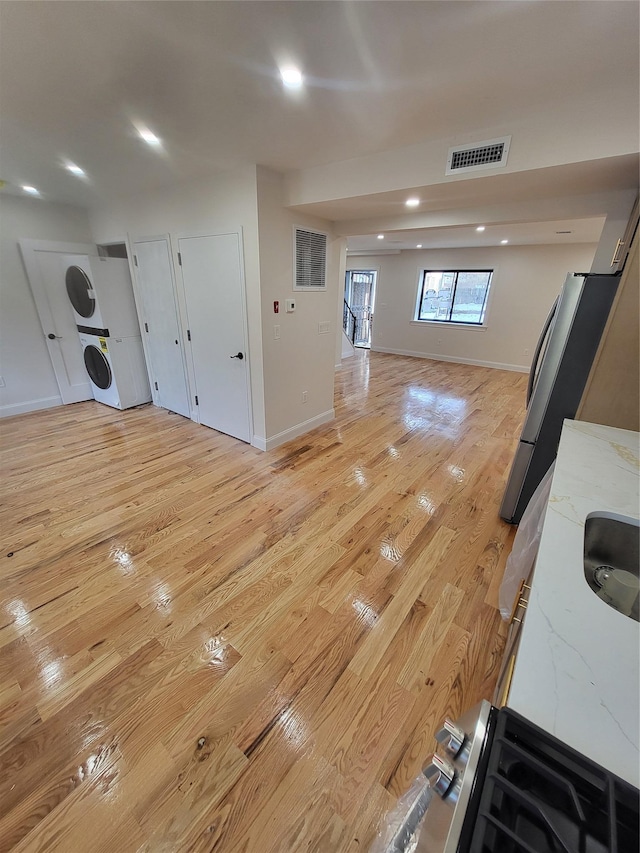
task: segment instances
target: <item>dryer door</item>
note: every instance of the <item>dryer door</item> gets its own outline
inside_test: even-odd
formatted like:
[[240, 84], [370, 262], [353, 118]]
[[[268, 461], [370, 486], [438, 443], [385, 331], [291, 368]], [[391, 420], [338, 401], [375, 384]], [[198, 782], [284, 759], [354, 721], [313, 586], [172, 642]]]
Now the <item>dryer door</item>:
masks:
[[89, 279], [85, 272], [79, 266], [73, 265], [67, 268], [65, 279], [67, 293], [74, 309], [78, 315], [83, 318], [89, 318], [94, 315], [96, 306], [95, 292]]
[[84, 360], [87, 371], [91, 380], [97, 388], [104, 390], [108, 389], [112, 383], [112, 372], [108, 360], [99, 348], [93, 345], [87, 345], [84, 350]]

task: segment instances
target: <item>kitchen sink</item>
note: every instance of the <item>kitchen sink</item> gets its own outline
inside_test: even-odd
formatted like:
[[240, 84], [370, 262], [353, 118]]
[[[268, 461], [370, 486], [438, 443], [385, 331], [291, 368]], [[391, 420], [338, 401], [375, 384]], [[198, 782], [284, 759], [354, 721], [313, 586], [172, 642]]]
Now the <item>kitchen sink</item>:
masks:
[[588, 515], [585, 522], [584, 545], [584, 570], [587, 583], [600, 599], [621, 613], [640, 622], [640, 521], [612, 513], [604, 512], [595, 512]]

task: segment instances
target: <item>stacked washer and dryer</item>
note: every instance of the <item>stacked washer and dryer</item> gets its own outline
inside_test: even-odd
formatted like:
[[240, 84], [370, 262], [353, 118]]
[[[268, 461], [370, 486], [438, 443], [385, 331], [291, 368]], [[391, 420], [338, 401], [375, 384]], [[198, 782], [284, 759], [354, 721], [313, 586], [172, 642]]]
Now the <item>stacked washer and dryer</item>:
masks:
[[83, 255], [68, 255], [63, 258], [66, 289], [74, 314], [83, 351], [85, 365], [96, 400], [118, 409], [126, 409], [151, 401], [151, 394], [127, 260]]

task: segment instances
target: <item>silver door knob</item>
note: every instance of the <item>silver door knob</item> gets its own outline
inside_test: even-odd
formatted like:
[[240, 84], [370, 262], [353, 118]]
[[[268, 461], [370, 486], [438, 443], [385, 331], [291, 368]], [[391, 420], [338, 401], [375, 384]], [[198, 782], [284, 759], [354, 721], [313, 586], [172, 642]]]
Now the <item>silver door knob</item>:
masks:
[[449, 791], [453, 783], [455, 776], [454, 768], [435, 753], [430, 762], [423, 772], [430, 783], [432, 790], [440, 796], [444, 798]]
[[453, 758], [457, 757], [463, 746], [465, 738], [465, 733], [453, 723], [449, 719], [445, 719], [442, 728], [436, 733], [435, 737], [436, 741], [442, 745], [445, 752]]

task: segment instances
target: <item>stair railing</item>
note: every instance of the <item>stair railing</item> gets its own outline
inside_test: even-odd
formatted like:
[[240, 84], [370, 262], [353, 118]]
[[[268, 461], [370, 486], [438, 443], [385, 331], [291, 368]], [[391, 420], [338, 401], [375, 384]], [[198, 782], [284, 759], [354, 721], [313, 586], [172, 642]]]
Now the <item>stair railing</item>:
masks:
[[343, 316], [343, 329], [353, 346], [355, 341], [356, 325], [356, 317], [345, 299], [344, 301]]

